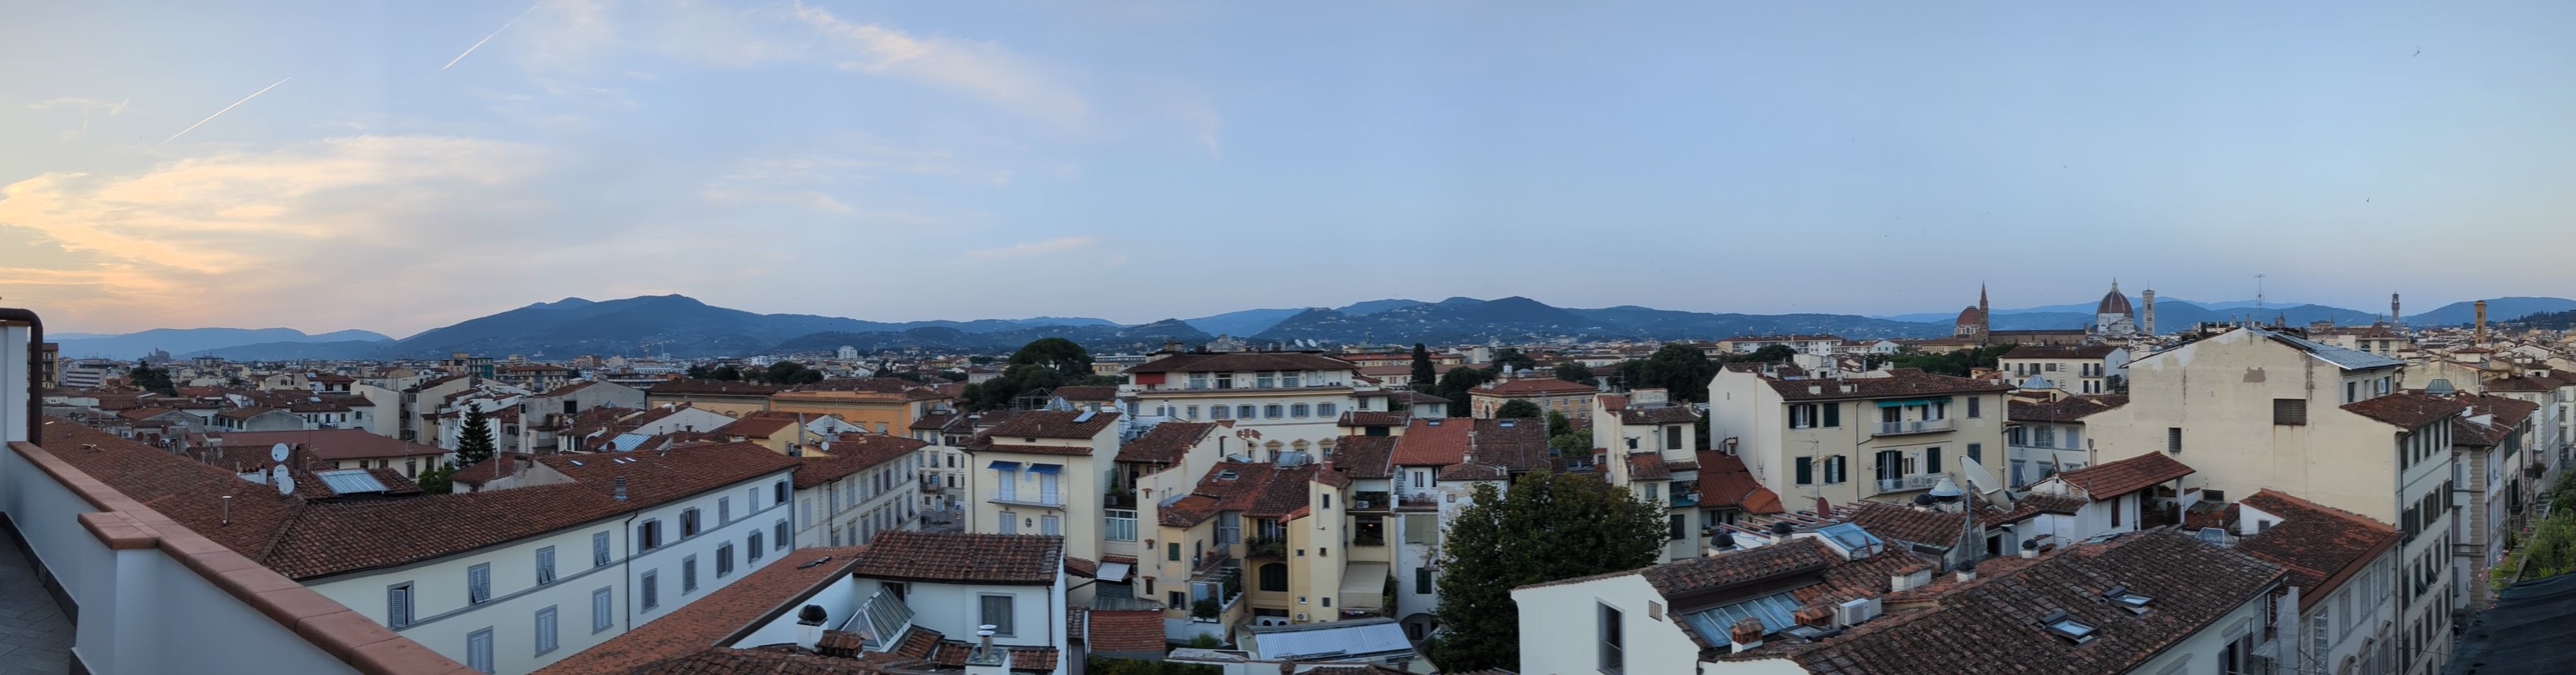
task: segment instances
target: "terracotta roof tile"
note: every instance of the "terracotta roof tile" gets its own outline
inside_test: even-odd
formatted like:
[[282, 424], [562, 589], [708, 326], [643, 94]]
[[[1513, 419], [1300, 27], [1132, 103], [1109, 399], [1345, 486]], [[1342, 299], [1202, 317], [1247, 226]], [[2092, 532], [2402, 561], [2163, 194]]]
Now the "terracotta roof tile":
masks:
[[648, 394], [661, 395], [701, 395], [768, 396], [776, 393], [782, 389], [777, 386], [737, 382], [706, 380], [675, 379], [655, 383], [647, 389]]
[[1336, 469], [1346, 471], [1351, 478], [1360, 479], [1391, 478], [1393, 473], [1390, 461], [1398, 436], [1376, 436], [1346, 435], [1337, 440], [1330, 458]]
[[2409, 390], [2343, 405], [2342, 409], [2375, 420], [2405, 429], [2415, 429], [2459, 414], [2464, 407], [2445, 398], [2435, 396], [2416, 390]]
[[722, 436], [737, 436], [747, 438], [771, 438], [782, 432], [793, 434], [792, 430], [798, 426], [796, 420], [765, 416], [745, 416], [714, 430], [713, 433]]
[[1102, 402], [1116, 400], [1117, 386], [1093, 385], [1060, 386], [1052, 390], [1052, 395], [1064, 399], [1069, 402]]
[[1628, 465], [1630, 480], [1669, 480], [1671, 476], [1660, 456], [1650, 453], [1629, 454], [1625, 459]]
[[1595, 386], [1549, 378], [1519, 378], [1482, 385], [1473, 390], [1474, 394], [1510, 397], [1553, 395], [1575, 395], [1599, 393]]
[[2051, 422], [2064, 423], [2079, 422], [2090, 415], [2124, 406], [2129, 400], [2128, 395], [2099, 395], [2095, 396], [2075, 396], [2047, 403], [2028, 403], [2017, 401], [2010, 402], [2008, 409], [2008, 419], [2015, 421]]
[[1163, 653], [1167, 644], [1162, 612], [1157, 610], [1113, 611], [1094, 610], [1088, 613], [1087, 646], [1091, 652], [1129, 653]]
[[1637, 425], [1683, 424], [1696, 422], [1701, 417], [1694, 407], [1687, 405], [1667, 405], [1651, 407], [1632, 407], [1622, 409], [1620, 416], [1622, 424]]
[[281, 443], [297, 446], [315, 458], [329, 460], [422, 457], [446, 455], [449, 451], [433, 446], [399, 440], [371, 433], [361, 429], [327, 429], [323, 430], [247, 432], [211, 432], [205, 435], [211, 444], [220, 438], [220, 446], [237, 452], [243, 449], [255, 449], [263, 452], [274, 444]]
[[1379, 426], [1390, 427], [1405, 426], [1410, 423], [1409, 412], [1391, 411], [1350, 411], [1343, 413], [1336, 425], [1346, 427], [1362, 427]]
[[[1011, 438], [1093, 439], [1105, 430], [1114, 429], [1119, 413], [1115, 411], [1086, 412], [1039, 410], [1023, 412], [994, 427], [987, 434], [994, 439]], [[1088, 419], [1076, 422], [1085, 415], [1089, 415]]]
[[903, 437], [869, 434], [842, 434], [831, 442], [830, 457], [799, 457], [794, 482], [797, 489], [806, 489], [908, 457], [927, 446], [926, 442]]
[[2283, 521], [2239, 542], [2237, 550], [2285, 568], [2288, 576], [2286, 583], [2302, 589], [2302, 611], [2313, 606], [2399, 540], [2396, 528], [2353, 513], [2327, 507], [2268, 488], [2243, 498], [2240, 504], [2279, 518]]
[[1474, 427], [1473, 420], [1440, 420], [1418, 419], [1413, 421], [1406, 431], [1395, 443], [1391, 461], [1393, 466], [1444, 466], [1463, 462], [1468, 449], [1469, 431]]
[[896, 531], [879, 533], [854, 571], [865, 577], [911, 581], [1013, 585], [1046, 585], [1054, 583], [1061, 574], [1064, 545], [1061, 536], [939, 533]]
[[2144, 455], [2062, 472], [2056, 477], [2071, 485], [2082, 489], [2087, 497], [2095, 501], [2104, 501], [2194, 473], [2192, 468], [2161, 453], [2150, 453]]
[[1167, 465], [1178, 463], [1183, 456], [1221, 426], [1216, 423], [1168, 421], [1156, 425], [1145, 433], [1120, 445], [1116, 461]]
[[1349, 362], [1317, 354], [1301, 352], [1230, 352], [1226, 353], [1193, 353], [1173, 355], [1128, 368], [1124, 372], [1129, 374], [1183, 372], [1306, 371], [1350, 371], [1357, 367]]
[[[719, 647], [736, 633], [784, 613], [819, 588], [842, 577], [860, 560], [864, 547], [798, 549], [661, 617], [535, 672], [545, 675], [566, 675], [596, 673], [653, 672], [642, 667], [664, 660], [696, 654]], [[807, 562], [826, 559], [828, 563], [799, 568]]]

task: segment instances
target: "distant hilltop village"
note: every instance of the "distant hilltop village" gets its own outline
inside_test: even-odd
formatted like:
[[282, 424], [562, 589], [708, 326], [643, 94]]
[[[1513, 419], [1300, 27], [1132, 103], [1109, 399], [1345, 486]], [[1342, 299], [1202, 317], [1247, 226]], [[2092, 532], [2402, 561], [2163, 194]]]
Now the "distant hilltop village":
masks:
[[[441, 355], [248, 359], [157, 352], [139, 361], [63, 358], [34, 311], [0, 309], [0, 520], [19, 545], [0, 549], [14, 657], [93, 672], [991, 674], [1123, 673], [1643, 673], [1889, 675], [2046, 671], [2066, 674], [2433, 673], [2560, 638], [2484, 627], [2541, 625], [2571, 599], [2561, 583], [2513, 585], [2576, 570], [2576, 333], [2544, 320], [2491, 324], [2480, 300], [2465, 325], [2409, 326], [2399, 311], [2352, 326], [2251, 306], [2232, 318], [2159, 326], [2153, 290], [2132, 302], [2115, 280], [2082, 327], [1998, 330], [1986, 287], [1938, 334], [1851, 337], [1827, 331], [1715, 332], [1685, 339], [1544, 334], [1384, 345], [1275, 332], [1246, 337], [1091, 329], [983, 326], [1016, 344], [734, 339], [757, 356], [674, 356], [661, 338], [621, 339], [572, 356], [464, 351]], [[1364, 309], [1448, 321], [1478, 309], [1568, 313], [1524, 300]], [[530, 312], [621, 312], [566, 300]], [[1309, 327], [1367, 315], [1331, 310]]]

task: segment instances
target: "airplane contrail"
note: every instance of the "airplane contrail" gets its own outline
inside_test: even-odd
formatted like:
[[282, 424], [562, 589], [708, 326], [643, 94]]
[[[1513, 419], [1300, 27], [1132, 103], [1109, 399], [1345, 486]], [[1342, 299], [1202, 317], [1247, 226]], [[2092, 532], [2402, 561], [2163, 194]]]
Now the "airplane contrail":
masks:
[[188, 127], [152, 147], [157, 148], [187, 133], [238, 106], [292, 79], [289, 77], [272, 84], [226, 107]]
[[504, 31], [518, 20], [533, 11], [536, 7], [541, 6], [542, 1], [534, 4], [493, 32], [480, 40], [446, 64], [440, 69], [441, 73], [450, 68], [501, 32]]

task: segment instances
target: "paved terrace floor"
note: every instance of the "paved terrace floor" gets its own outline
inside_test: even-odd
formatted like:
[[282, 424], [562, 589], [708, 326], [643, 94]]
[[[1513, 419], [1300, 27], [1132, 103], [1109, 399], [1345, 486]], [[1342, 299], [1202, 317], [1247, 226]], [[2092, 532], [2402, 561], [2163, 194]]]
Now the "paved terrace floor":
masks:
[[2570, 673], [2569, 661], [2576, 658], [2576, 576], [2576, 573], [2521, 583], [2506, 588], [2495, 608], [2478, 614], [2456, 647], [2447, 669], [2452, 675], [2536, 675]]
[[0, 675], [45, 674], [69, 673], [69, 654], [74, 628], [38, 579], [33, 569], [19, 549], [0, 535]]

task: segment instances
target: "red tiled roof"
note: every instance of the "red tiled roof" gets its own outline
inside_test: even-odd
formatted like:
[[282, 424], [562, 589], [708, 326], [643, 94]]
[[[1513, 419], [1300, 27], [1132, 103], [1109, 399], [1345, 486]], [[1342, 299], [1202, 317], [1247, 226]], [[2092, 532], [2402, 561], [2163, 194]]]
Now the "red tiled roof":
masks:
[[2503, 396], [2489, 395], [2460, 396], [2456, 399], [2468, 408], [2467, 413], [2473, 416], [2492, 416], [2488, 425], [2466, 420], [2453, 425], [2454, 444], [2482, 447], [2497, 447], [2513, 434], [2518, 433], [2520, 425], [2529, 420], [2540, 404]]
[[1099, 402], [1116, 400], [1117, 386], [1093, 385], [1058, 386], [1051, 391], [1052, 395], [1070, 402]]
[[1067, 456], [1091, 456], [1095, 450], [1089, 446], [1071, 446], [981, 443], [969, 445], [967, 449], [973, 452], [988, 452]]
[[2050, 346], [2032, 345], [2018, 345], [1999, 355], [1999, 359], [2053, 359], [2062, 360], [2103, 359], [2120, 348], [2109, 345]]
[[1346, 435], [1338, 439], [1329, 458], [1336, 469], [1346, 471], [1349, 476], [1356, 479], [1391, 478], [1393, 473], [1390, 461], [1398, 436], [1380, 436]]
[[1671, 476], [1660, 457], [1651, 453], [1636, 453], [1628, 455], [1625, 459], [1628, 465], [1629, 476], [1631, 480], [1669, 480]]
[[1622, 424], [1637, 425], [1683, 424], [1696, 422], [1700, 416], [1696, 409], [1688, 405], [1667, 405], [1652, 407], [1632, 407], [1621, 410], [1620, 416]]
[[2177, 479], [2195, 472], [2192, 468], [2161, 453], [2150, 453], [2139, 456], [2062, 472], [2057, 477], [2065, 482], [2082, 490], [2088, 498], [2097, 501], [2105, 501], [2161, 483]]
[[[1193, 526], [1219, 511], [1236, 511], [1255, 518], [1286, 518], [1308, 503], [1309, 483], [1347, 478], [1324, 472], [1318, 463], [1284, 467], [1265, 463], [1227, 462], [1216, 465], [1194, 488], [1191, 496], [1162, 511], [1161, 519], [1164, 525], [1180, 527]], [[1190, 502], [1202, 496], [1208, 501]]]
[[2287, 583], [2302, 589], [2300, 610], [2306, 611], [2396, 543], [2400, 536], [2394, 527], [2353, 513], [2327, 507], [2267, 488], [2240, 500], [2240, 504], [2283, 519], [2280, 523], [2239, 542], [2237, 550], [2283, 567], [2288, 573]]
[[797, 426], [796, 420], [762, 416], [745, 416], [712, 431], [719, 436], [737, 436], [747, 438], [770, 438], [784, 430], [788, 430]]
[[1781, 513], [1778, 497], [1754, 479], [1749, 470], [1739, 457], [1716, 451], [1698, 452], [1700, 503], [1705, 508], [1737, 508], [1753, 513]]
[[327, 429], [321, 430], [245, 432], [239, 431], [207, 433], [208, 441], [227, 448], [250, 448], [265, 449], [278, 443], [299, 446], [314, 457], [325, 460], [396, 458], [445, 455], [449, 451], [432, 446], [409, 442], [378, 435], [359, 429]]
[[2094, 396], [2075, 396], [2052, 402], [2040, 403], [2010, 402], [2008, 408], [2008, 419], [2015, 421], [2049, 422], [2064, 423], [2078, 422], [2091, 415], [2123, 406], [2130, 400], [2128, 395], [2098, 395]]
[[[1010, 438], [1094, 439], [1105, 430], [1113, 429], [1119, 413], [1115, 411], [1081, 412], [1045, 410], [1023, 412], [992, 428], [986, 435], [994, 439]], [[1089, 415], [1088, 419], [1076, 422], [1085, 415]]]
[[1061, 536], [1037, 535], [970, 534], [896, 531], [879, 533], [854, 572], [865, 577], [910, 581], [1012, 585], [1049, 585], [1055, 583], [1061, 573], [1064, 544]]
[[648, 394], [665, 395], [718, 395], [766, 397], [782, 389], [776, 386], [738, 382], [707, 380], [675, 379], [655, 383], [647, 390]]
[[1166, 648], [1167, 642], [1162, 614], [1159, 610], [1114, 611], [1091, 610], [1086, 635], [1088, 651], [1098, 653], [1162, 653]]
[[797, 489], [806, 489], [902, 459], [927, 446], [925, 442], [904, 437], [855, 433], [841, 435], [830, 443], [829, 457], [797, 457], [798, 466], [793, 481]]
[[1404, 426], [1409, 423], [1409, 412], [1371, 411], [1347, 411], [1336, 424], [1345, 427], [1357, 427], [1380, 426], [1389, 427]]
[[1508, 397], [1591, 394], [1599, 392], [1596, 387], [1552, 378], [1518, 378], [1484, 385], [1472, 390], [1474, 394]]
[[1474, 428], [1473, 420], [1413, 420], [1406, 432], [1395, 443], [1391, 463], [1396, 466], [1445, 466], [1462, 462], [1468, 450], [1469, 431]]
[[1882, 538], [1902, 541], [1945, 549], [1955, 546], [1962, 534], [1964, 517], [1961, 513], [1916, 510], [1908, 507], [1876, 502], [1861, 502], [1850, 512], [1849, 521]]
[[[546, 675], [640, 672], [641, 667], [666, 659], [696, 654], [720, 646], [737, 633], [782, 614], [811, 594], [845, 575], [859, 560], [865, 548], [801, 548], [663, 616], [535, 672]], [[825, 559], [829, 563], [799, 568], [807, 562]]]
[[2449, 399], [2430, 395], [2417, 390], [2409, 390], [2343, 405], [2341, 409], [2375, 420], [2405, 429], [2415, 429], [2459, 414], [2464, 406]]
[[1173, 355], [1128, 368], [1124, 372], [1129, 374], [1183, 372], [1306, 371], [1349, 371], [1356, 368], [1352, 363], [1317, 354], [1300, 352], [1230, 352], [1226, 353], [1193, 353]]
[[1185, 454], [1219, 428], [1218, 423], [1167, 421], [1156, 425], [1145, 433], [1120, 445], [1116, 461], [1158, 464], [1177, 464]]

